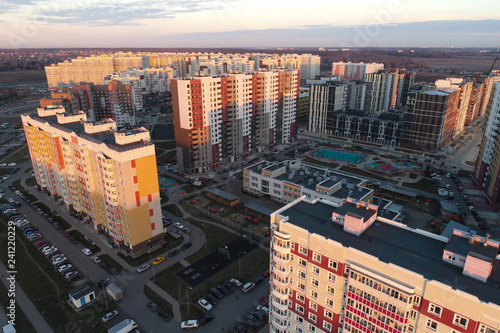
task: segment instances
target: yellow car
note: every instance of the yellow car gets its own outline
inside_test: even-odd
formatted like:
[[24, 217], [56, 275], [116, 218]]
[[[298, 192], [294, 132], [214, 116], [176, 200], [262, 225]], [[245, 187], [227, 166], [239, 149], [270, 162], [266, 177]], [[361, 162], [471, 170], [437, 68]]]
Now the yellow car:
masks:
[[157, 257], [153, 262], [153, 266], [154, 264], [155, 266], [159, 264], [165, 260], [165, 257], [161, 256]]

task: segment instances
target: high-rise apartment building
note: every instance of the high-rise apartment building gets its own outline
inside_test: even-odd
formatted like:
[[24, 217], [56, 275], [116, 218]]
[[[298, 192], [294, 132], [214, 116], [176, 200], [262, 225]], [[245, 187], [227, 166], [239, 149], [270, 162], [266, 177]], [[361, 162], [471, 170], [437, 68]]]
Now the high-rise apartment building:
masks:
[[425, 87], [420, 90], [415, 90], [409, 93], [406, 108], [404, 119], [404, 131], [401, 146], [407, 148], [427, 152], [434, 152], [452, 141], [455, 135], [458, 107], [460, 95], [459, 90], [451, 88], [445, 88], [433, 90], [429, 87]]
[[308, 87], [300, 87], [300, 91], [297, 104], [297, 124], [307, 124], [309, 116], [310, 88]]
[[247, 157], [253, 151], [266, 151], [278, 144], [291, 142], [296, 134], [295, 124], [297, 110], [296, 106], [299, 86], [299, 71], [269, 71], [250, 74], [230, 74], [220, 77], [204, 77], [171, 80], [178, 168], [188, 173], [205, 172], [218, 167], [222, 159], [237, 161]]
[[375, 73], [369, 73], [365, 75], [365, 81], [372, 83], [372, 96], [370, 110], [370, 114], [379, 114], [385, 112], [394, 107], [393, 100], [394, 102], [397, 95], [398, 79], [397, 73], [392, 73], [388, 71], [379, 71]]
[[374, 73], [384, 69], [384, 64], [380, 63], [356, 63], [346, 62], [348, 63], [340, 62], [333, 62], [332, 65], [332, 76], [339, 76], [343, 80], [363, 80], [366, 74]]
[[60, 63], [45, 67], [45, 70], [49, 89], [66, 87], [83, 82], [98, 84], [103, 84], [104, 76], [133, 67], [149, 67], [149, 61], [148, 57], [130, 53], [117, 53], [110, 55], [103, 55], [74, 59]]
[[339, 81], [327, 81], [322, 84], [313, 84], [310, 88], [310, 105], [308, 130], [311, 132], [326, 134], [330, 133], [333, 129], [330, 127], [331, 123], [332, 114], [337, 111], [345, 111], [346, 107], [348, 91], [348, 85]]
[[500, 329], [500, 290], [496, 287], [500, 280], [500, 272], [497, 268], [499, 247], [499, 242], [455, 229], [449, 237], [436, 235], [378, 216], [379, 207], [369, 203], [350, 200], [339, 206], [320, 199], [310, 201], [302, 197], [271, 214], [271, 228], [269, 321], [271, 333], [305, 332], [394, 333], [428, 333], [432, 332], [445, 333], [495, 333]]
[[30, 114], [21, 116], [37, 182], [40, 188], [48, 192], [54, 199], [64, 203], [69, 210], [77, 214], [96, 231], [107, 236], [110, 242], [119, 246], [121, 250], [132, 255], [140, 254], [163, 243], [163, 235], [159, 189], [158, 185], [154, 144], [150, 143], [149, 132], [143, 128], [135, 128], [117, 132], [114, 121], [87, 122], [85, 113], [66, 114], [64, 108], [57, 106], [49, 106], [37, 109], [37, 114]]
[[500, 118], [500, 82], [496, 82], [493, 86], [490, 96], [490, 100], [486, 109], [486, 124], [484, 134], [481, 142], [473, 176], [479, 189], [484, 191], [492, 207], [497, 210], [500, 206]]

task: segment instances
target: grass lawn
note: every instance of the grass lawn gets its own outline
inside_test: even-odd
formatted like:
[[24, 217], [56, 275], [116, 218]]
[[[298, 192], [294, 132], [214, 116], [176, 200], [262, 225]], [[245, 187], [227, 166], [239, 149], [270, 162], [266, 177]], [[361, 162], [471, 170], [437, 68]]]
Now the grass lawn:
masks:
[[356, 168], [348, 166], [342, 166], [339, 170], [344, 171], [350, 173], [356, 174], [363, 177], [368, 177], [373, 179], [382, 180], [391, 183], [396, 184], [397, 182], [398, 181], [394, 180], [375, 174]]
[[16, 162], [14, 163], [20, 164], [25, 162], [24, 156], [28, 154], [29, 153], [29, 149], [27, 146], [23, 146], [22, 148], [12, 152], [10, 156], [6, 159], [3, 161], [8, 164], [9, 163]]
[[60, 216], [53, 213], [49, 207], [43, 203], [39, 202], [41, 203], [37, 203], [36, 205], [51, 217], [53, 218], [55, 222], [59, 223], [62, 228], [66, 230], [72, 227], [71, 224], [70, 224]]
[[0, 168], [0, 176], [4, 176], [5, 175], [10, 174], [10, 172], [14, 169], [12, 168]]
[[85, 237], [80, 231], [76, 230], [72, 230], [68, 232], [82, 244], [86, 247], [90, 249], [92, 252], [93, 253], [97, 253], [101, 251], [100, 247], [99, 247], [96, 245], [92, 245], [92, 243], [88, 241]]
[[169, 201], [169, 197], [162, 191], [160, 190], [161, 203], [164, 204], [162, 203], [167, 203]]
[[105, 262], [110, 266], [115, 269], [121, 272], [122, 271], [127, 271], [123, 266], [110, 256], [108, 254], [104, 254], [99, 256], [100, 259]]
[[32, 173], [33, 169], [34, 168], [28, 168], [23, 171], [26, 173]]
[[403, 186], [423, 191], [431, 193], [436, 193], [437, 189], [433, 181], [429, 179], [422, 178], [422, 179], [414, 183], [403, 183]]
[[[29, 321], [24, 313], [20, 307], [16, 305], [15, 314], [16, 318], [15, 319], [15, 327], [17, 331], [21, 332], [36, 333], [36, 331]], [[4, 284], [0, 282], [0, 307], [3, 309], [4, 313], [8, 313], [7, 307], [10, 303], [10, 299], [7, 295], [8, 291]], [[1, 259], [6, 261], [7, 257], [4, 258], [3, 253]], [[3, 223], [2, 226], [6, 226]]]
[[162, 208], [169, 212], [179, 217], [183, 217], [183, 214], [175, 204], [170, 204], [165, 206]]
[[156, 147], [164, 149], [175, 149], [176, 145], [175, 140], [173, 140], [171, 141], [156, 142], [154, 143], [155, 147]]
[[150, 300], [154, 302], [163, 309], [172, 317], [173, 317], [173, 308], [171, 304], [166, 301], [154, 291], [149, 287], [146, 284], [144, 287], [144, 293]]
[[21, 184], [21, 179], [17, 180], [12, 183], [14, 187], [15, 187], [19, 190], [33, 203], [37, 202], [38, 200], [38, 198], [31, 194], [27, 192], [27, 191]]
[[205, 256], [207, 254], [229, 242], [238, 236], [238, 235], [220, 227], [206, 223], [201, 222], [195, 219], [189, 218], [188, 221], [202, 230], [206, 233], [206, 241], [205, 245], [202, 250], [199, 251], [191, 256], [186, 258], [189, 263], [193, 263]]
[[[77, 329], [81, 332], [107, 332], [106, 327], [99, 323], [94, 327], [94, 323], [105, 314], [106, 309], [97, 302], [92, 305], [92, 311], [83, 311], [76, 313], [69, 306], [66, 302], [68, 299], [68, 291], [74, 287], [64, 279], [62, 275], [57, 272], [52, 264], [37, 250], [35, 246], [18, 235], [16, 238], [16, 267], [17, 271], [16, 280], [27, 295], [48, 323], [56, 332], [73, 331]], [[6, 233], [6, 222], [1, 218], [0, 225], [0, 232]], [[6, 247], [1, 247], [0, 251], [0, 255], [3, 259], [5, 256]], [[19, 332], [26, 332], [18, 327], [17, 327]]]
[[165, 164], [170, 162], [171, 159], [175, 156], [176, 156], [176, 151], [174, 150], [165, 153], [157, 157], [157, 162], [161, 164]]
[[25, 180], [25, 182], [27, 186], [31, 186], [31, 187], [36, 185], [37, 183], [36, 178], [34, 177], [30, 177]]
[[[174, 275], [180, 270], [185, 267], [180, 264], [176, 264], [156, 275], [154, 282], [163, 289], [170, 295], [179, 301], [183, 320], [188, 318], [188, 312], [187, 299], [189, 299], [190, 305], [190, 314], [189, 319], [200, 318], [205, 314], [200, 310], [196, 304], [198, 299], [205, 296], [208, 292], [210, 288], [218, 284], [228, 282], [231, 278], [238, 277], [238, 272], [241, 264], [241, 277], [238, 278], [243, 282], [254, 280], [257, 276], [261, 276], [264, 271], [269, 269], [269, 252], [260, 248], [256, 248], [247, 254], [241, 257], [241, 262], [236, 261], [199, 285], [189, 290], [189, 298], [187, 298], [187, 290], [188, 286]], [[202, 256], [206, 255], [209, 251], [201, 250]]]
[[150, 261], [156, 257], [161, 255], [174, 248], [180, 245], [184, 241], [183, 237], [176, 239], [167, 234], [166, 237], [166, 243], [161, 248], [154, 251], [150, 254], [149, 253], [145, 253], [135, 258], [128, 256], [123, 255], [121, 252], [118, 252], [118, 256], [123, 259], [132, 266], [136, 267]]

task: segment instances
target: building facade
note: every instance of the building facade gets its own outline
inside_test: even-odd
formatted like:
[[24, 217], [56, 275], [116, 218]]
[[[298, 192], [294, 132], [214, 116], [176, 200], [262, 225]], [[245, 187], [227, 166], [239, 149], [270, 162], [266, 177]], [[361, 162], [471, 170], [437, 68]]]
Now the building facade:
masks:
[[356, 63], [346, 62], [348, 63], [340, 62], [332, 62], [332, 76], [339, 76], [343, 80], [363, 80], [366, 74], [374, 73], [380, 70], [384, 70], [384, 64], [380, 63]]
[[271, 228], [269, 320], [271, 333], [299, 332], [329, 332], [428, 333], [432, 332], [445, 333], [492, 333], [500, 330], [500, 293], [496, 287], [500, 274], [497, 270], [499, 242], [455, 229], [448, 238], [409, 228], [402, 224], [377, 217], [378, 206], [371, 204], [349, 200], [339, 207], [320, 199], [311, 201], [302, 197], [271, 214]]
[[219, 166], [223, 158], [230, 161], [238, 161], [249, 156], [252, 151], [266, 151], [278, 144], [292, 142], [296, 134], [297, 101], [299, 86], [299, 71], [271, 71], [248, 74], [230, 74], [220, 77], [204, 77], [171, 80], [178, 169], [188, 173], [206, 172]]
[[484, 191], [492, 207], [497, 210], [500, 206], [500, 118], [500, 82], [496, 82], [493, 87], [488, 107], [486, 109], [486, 122], [484, 134], [482, 138], [473, 176], [478, 188]]
[[161, 211], [154, 145], [149, 142], [149, 132], [143, 128], [136, 128], [125, 131], [116, 131], [116, 125], [113, 121], [87, 122], [85, 113], [66, 114], [64, 108], [57, 106], [39, 108], [36, 114], [23, 115], [22, 119], [35, 175], [39, 187], [50, 194], [53, 199], [65, 204], [70, 211], [78, 215], [96, 231], [107, 236], [110, 244], [116, 244], [124, 252], [134, 255], [138, 255], [163, 243]]

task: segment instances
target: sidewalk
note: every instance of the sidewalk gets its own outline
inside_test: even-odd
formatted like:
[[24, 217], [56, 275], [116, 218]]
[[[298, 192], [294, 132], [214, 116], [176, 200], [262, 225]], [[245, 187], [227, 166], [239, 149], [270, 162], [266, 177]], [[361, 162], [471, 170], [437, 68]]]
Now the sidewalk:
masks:
[[149, 287], [161, 297], [166, 301], [172, 305], [173, 311], [173, 317], [176, 322], [181, 322], [182, 320], [179, 303], [162, 289], [155, 284], [150, 280], [148, 280], [145, 284]]
[[[44, 333], [52, 333], [54, 332], [44, 319], [28, 297], [21, 288], [16, 281], [16, 286], [15, 299], [17, 304], [22, 310], [37, 332]], [[9, 284], [5, 277], [11, 275], [7, 273], [7, 268], [2, 264], [0, 264], [0, 275], [3, 283], [9, 290]]]

